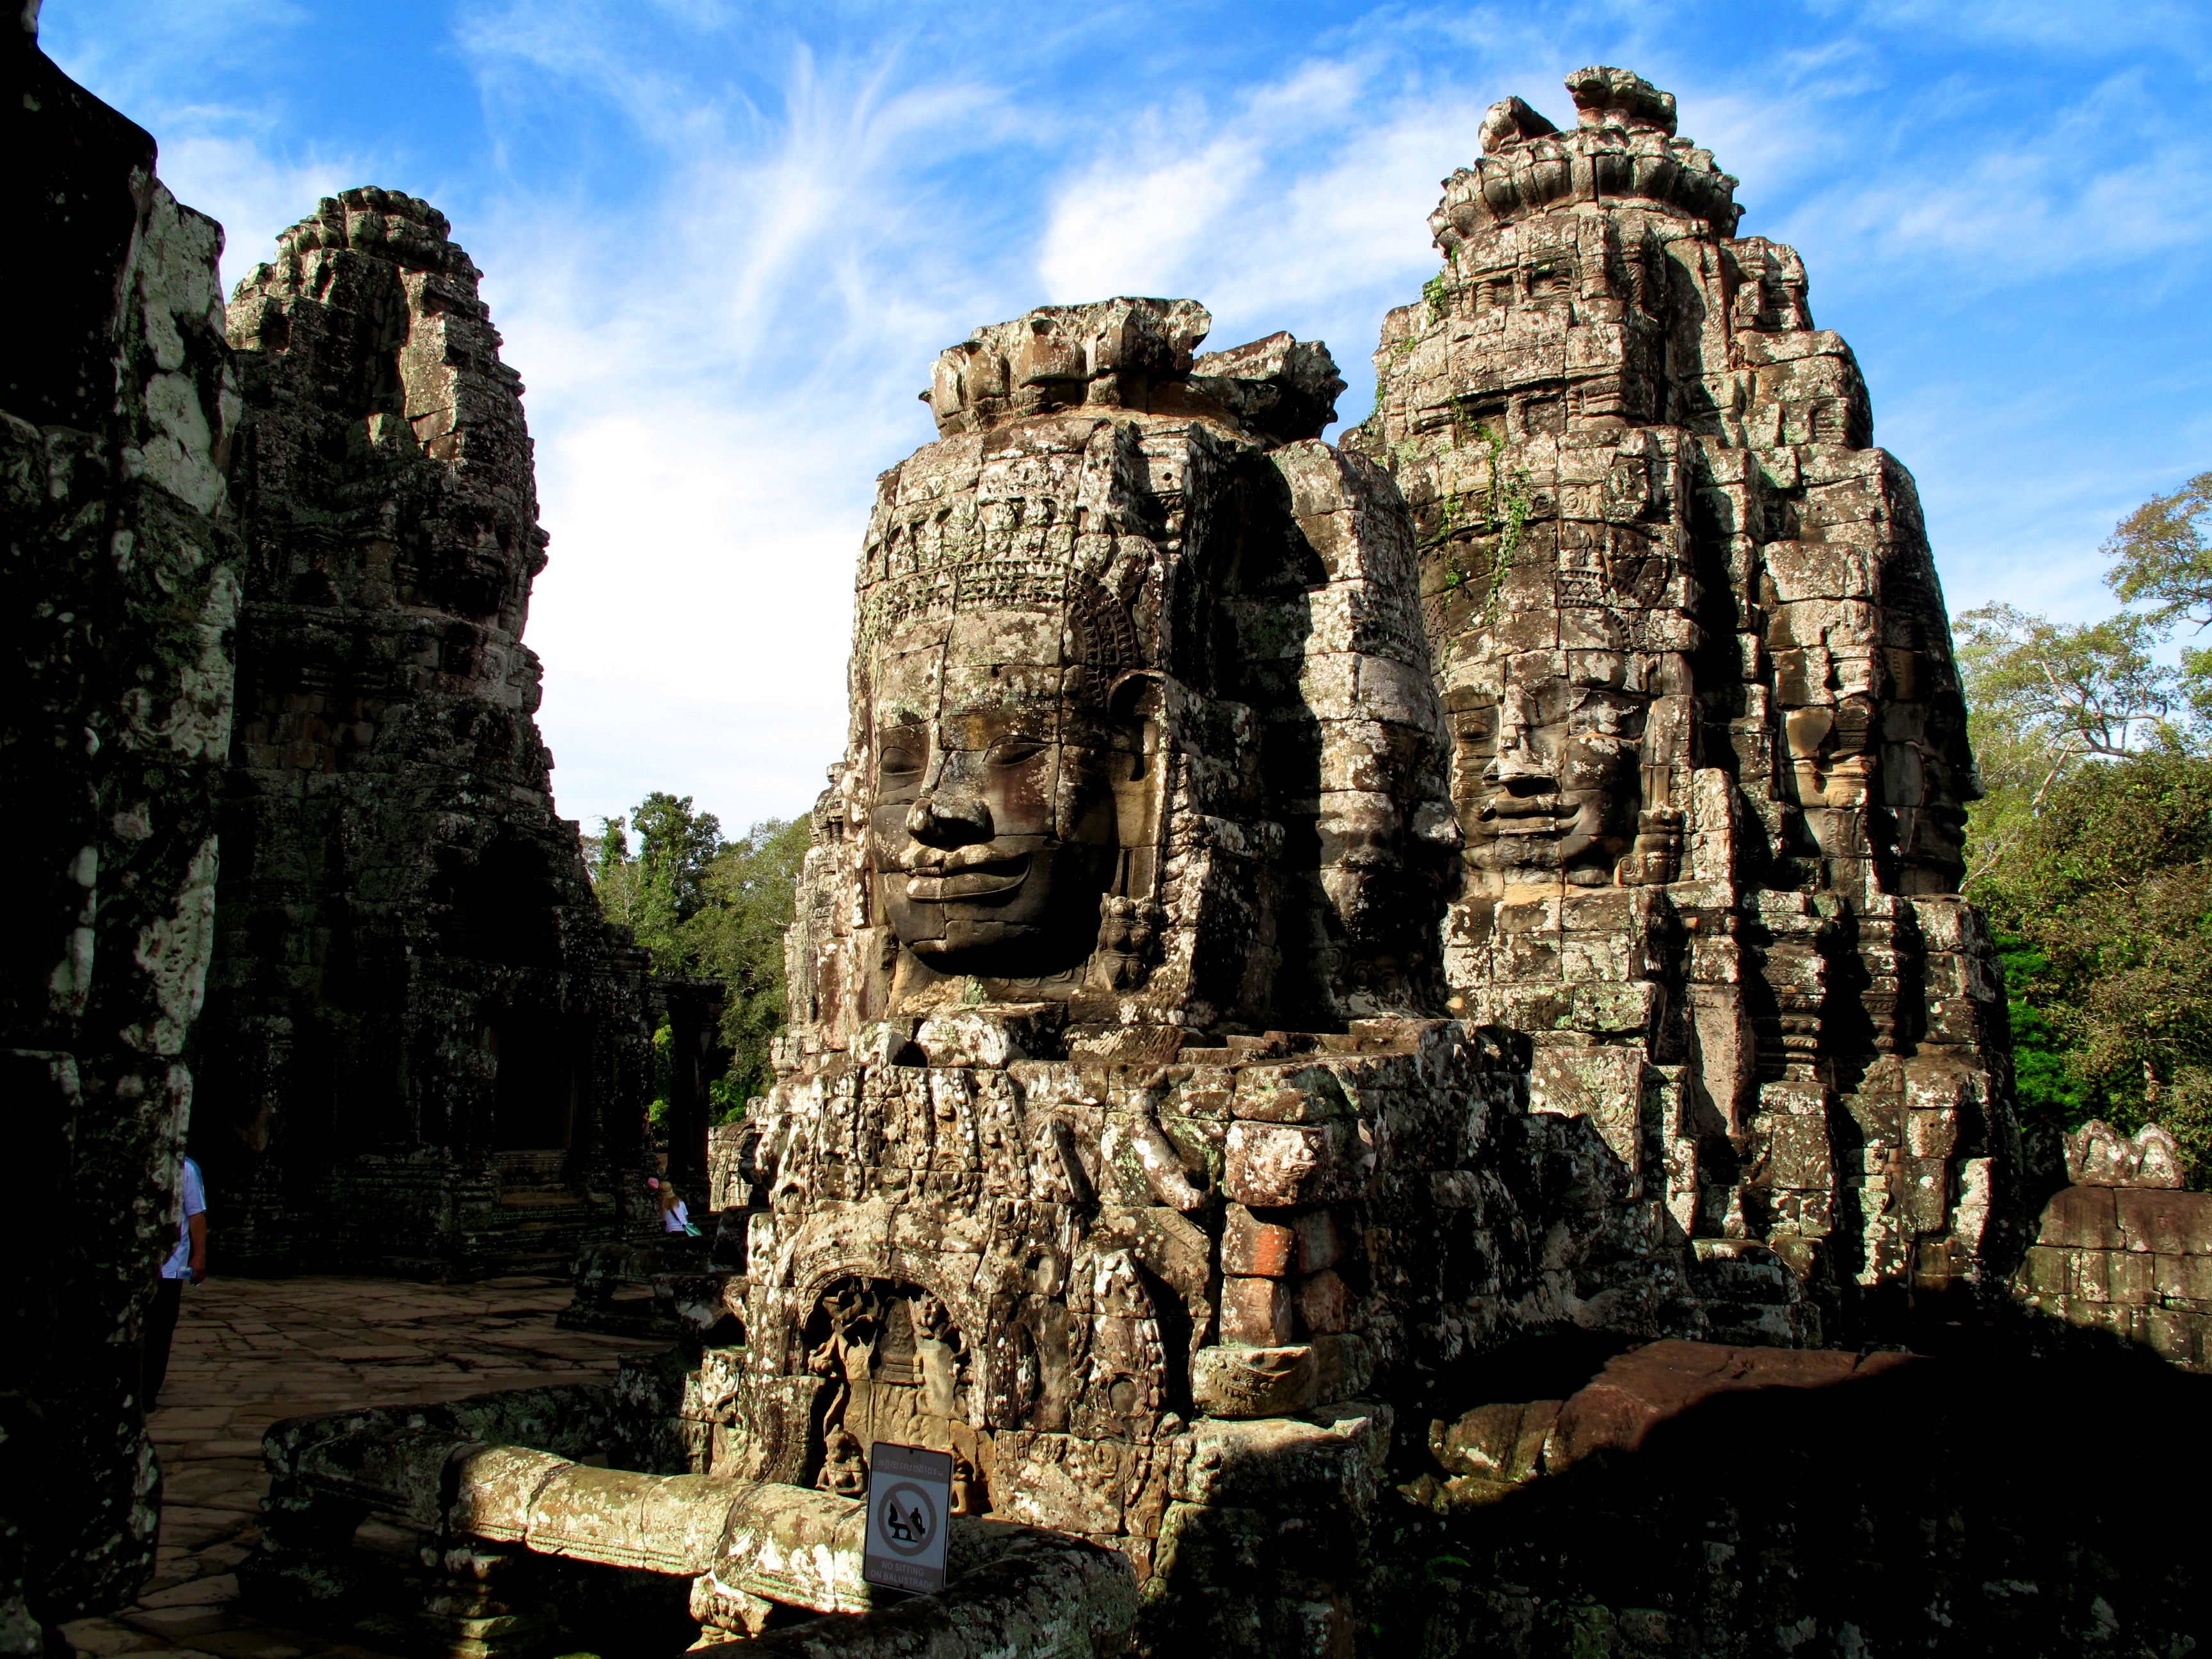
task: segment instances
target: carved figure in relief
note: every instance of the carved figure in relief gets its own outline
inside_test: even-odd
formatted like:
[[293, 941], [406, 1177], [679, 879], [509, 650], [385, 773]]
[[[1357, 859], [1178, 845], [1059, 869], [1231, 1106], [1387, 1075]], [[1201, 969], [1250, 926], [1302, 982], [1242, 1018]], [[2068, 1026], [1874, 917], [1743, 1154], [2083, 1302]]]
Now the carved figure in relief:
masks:
[[1641, 663], [1618, 654], [1580, 652], [1514, 658], [1508, 663], [1502, 693], [1462, 692], [1446, 701], [1454, 739], [1455, 791], [1470, 866], [1497, 876], [1556, 872], [1577, 886], [1609, 885], [1635, 835], [1641, 791], [1639, 750], [1649, 698], [1639, 684]]
[[964, 1344], [941, 1302], [927, 1291], [899, 1281], [844, 1277], [823, 1289], [805, 1334], [805, 1370], [818, 1380], [813, 1408], [814, 1486], [848, 1496], [860, 1495], [866, 1485], [866, 1448], [879, 1440], [949, 1451], [969, 1469], [967, 1501], [979, 1509], [988, 1505], [979, 1462], [978, 1437], [967, 1420]]

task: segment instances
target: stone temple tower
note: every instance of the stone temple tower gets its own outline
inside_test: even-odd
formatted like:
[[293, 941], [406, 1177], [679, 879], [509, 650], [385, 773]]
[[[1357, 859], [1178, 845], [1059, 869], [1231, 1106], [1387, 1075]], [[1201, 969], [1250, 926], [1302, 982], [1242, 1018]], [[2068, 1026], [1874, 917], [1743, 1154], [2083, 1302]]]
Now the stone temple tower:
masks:
[[1377, 354], [1377, 408], [1353, 439], [1393, 472], [1419, 526], [1424, 616], [1449, 735], [1462, 867], [1442, 948], [1455, 1012], [1532, 1035], [1536, 1100], [1559, 1110], [1610, 1096], [1646, 1098], [1676, 1221], [1695, 1239], [1764, 1241], [1841, 1309], [1864, 1294], [1918, 1298], [1978, 1273], [1993, 1200], [2016, 1165], [1999, 985], [1979, 921], [1958, 896], [1963, 806], [1977, 792], [1947, 622], [1911, 477], [1873, 441], [1869, 396], [1848, 344], [1813, 324], [1799, 256], [1765, 239], [1736, 237], [1735, 181], [1676, 130], [1674, 99], [1626, 70], [1591, 67], [1567, 77], [1578, 124], [1564, 132], [1516, 98], [1492, 107], [1480, 160], [1452, 175], [1431, 222], [1445, 262], [1419, 301], [1389, 313]]
[[[1544, 1378], [1602, 1348], [1657, 1339], [1701, 1377], [1759, 1370], [1734, 1350], [1894, 1343], [1996, 1290], [2015, 1198], [1999, 984], [1958, 884], [1960, 806], [1973, 786], [1948, 633], [1910, 477], [1871, 443], [1865, 391], [1844, 343], [1812, 329], [1795, 255], [1735, 233], [1734, 182], [1673, 131], [1673, 101], [1632, 75], [1600, 68], [1571, 76], [1581, 125], [1564, 134], [1516, 100], [1491, 112], [1486, 157], [1446, 183], [1439, 276], [1385, 325], [1376, 412], [1334, 447], [1322, 440], [1342, 386], [1323, 347], [1281, 335], [1200, 356], [1209, 317], [1192, 301], [1124, 296], [982, 325], [939, 355], [928, 392], [939, 436], [884, 474], [857, 567], [849, 736], [817, 805], [787, 947], [792, 1016], [770, 1094], [712, 1136], [713, 1249], [655, 1270], [685, 1345], [623, 1378], [626, 1474], [527, 1452], [463, 1508], [481, 1535], [573, 1559], [684, 1571], [707, 1644], [870, 1603], [845, 1571], [879, 1443], [945, 1453], [955, 1511], [1072, 1534], [1135, 1579], [1138, 1652], [1352, 1653], [1409, 1585], [1402, 1492], [1484, 1506], [1590, 1447]], [[570, 1523], [539, 1498], [559, 1480], [597, 1493]], [[295, 1461], [345, 1471], [400, 1464], [383, 1450]], [[318, 1550], [307, 1498], [276, 1549]], [[1819, 1356], [1797, 1375], [1856, 1373], [1857, 1352]], [[976, 1614], [977, 1641], [1011, 1652], [1008, 1620]]]
[[325, 200], [237, 288], [228, 314], [246, 410], [234, 483], [248, 554], [237, 652], [238, 706], [222, 820], [222, 872], [194, 1144], [229, 1215], [224, 1246], [232, 1264], [468, 1273], [505, 1261], [560, 1261], [642, 1184], [648, 1024], [644, 957], [602, 921], [571, 823], [554, 813], [548, 754], [535, 724], [541, 669], [522, 639], [532, 580], [545, 562], [519, 374], [503, 362], [474, 265], [426, 202], [367, 187]]

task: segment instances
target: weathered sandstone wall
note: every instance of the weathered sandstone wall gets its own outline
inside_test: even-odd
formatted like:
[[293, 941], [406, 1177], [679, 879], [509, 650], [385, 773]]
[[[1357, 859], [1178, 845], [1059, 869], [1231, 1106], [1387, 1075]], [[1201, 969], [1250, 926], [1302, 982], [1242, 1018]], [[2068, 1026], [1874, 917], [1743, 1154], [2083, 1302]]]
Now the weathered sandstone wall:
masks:
[[243, 557], [224, 483], [240, 406], [222, 325], [218, 225], [178, 203], [155, 177], [150, 137], [69, 82], [36, 48], [33, 11], [0, 41], [0, 88], [20, 150], [47, 160], [9, 213], [9, 339], [0, 401], [0, 513], [10, 646], [1, 656], [0, 797], [8, 801], [9, 872], [0, 926], [0, 1089], [9, 1163], [10, 1259], [0, 1308], [0, 1624], [14, 1652], [33, 1639], [22, 1611], [47, 1622], [118, 1598], [152, 1564], [158, 1484], [138, 1384], [140, 1323], [176, 1228], [178, 1165], [196, 1081], [185, 1060], [211, 957], [217, 856], [216, 801], [231, 725], [233, 641]]
[[1812, 323], [1803, 263], [1785, 246], [1736, 234], [1735, 180], [1676, 129], [1674, 97], [1623, 70], [1589, 68], [1567, 77], [1578, 124], [1563, 131], [1516, 98], [1489, 112], [1481, 159], [1451, 175], [1431, 223], [1446, 261], [1417, 301], [1391, 313], [1382, 331], [1376, 410], [1349, 439], [1392, 471], [1419, 526], [1422, 606], [1449, 732], [1462, 873], [1445, 923], [1443, 954], [1454, 1011], [1531, 1034], [1537, 1098], [1562, 1110], [1639, 1088], [1654, 1100], [1669, 1214], [1707, 1252], [1747, 1242], [1778, 1252], [1811, 1287], [1837, 1335], [1894, 1328], [1902, 1317], [1972, 1316], [2019, 1250], [2022, 1200], [2000, 978], [1982, 922], [1958, 895], [1964, 805], [1977, 792], [1948, 624], [1911, 474], [1873, 442], [1869, 396], [1847, 343]]

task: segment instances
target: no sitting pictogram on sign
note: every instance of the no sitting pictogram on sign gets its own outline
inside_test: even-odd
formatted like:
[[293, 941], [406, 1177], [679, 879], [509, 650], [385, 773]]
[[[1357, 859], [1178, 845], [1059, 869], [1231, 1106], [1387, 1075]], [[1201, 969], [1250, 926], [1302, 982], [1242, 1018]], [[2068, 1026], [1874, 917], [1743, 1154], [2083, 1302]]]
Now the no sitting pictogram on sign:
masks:
[[945, 1551], [951, 1510], [950, 1490], [953, 1462], [949, 1453], [880, 1441], [871, 1447], [863, 1580], [872, 1585], [926, 1594], [942, 1591], [945, 1580]]

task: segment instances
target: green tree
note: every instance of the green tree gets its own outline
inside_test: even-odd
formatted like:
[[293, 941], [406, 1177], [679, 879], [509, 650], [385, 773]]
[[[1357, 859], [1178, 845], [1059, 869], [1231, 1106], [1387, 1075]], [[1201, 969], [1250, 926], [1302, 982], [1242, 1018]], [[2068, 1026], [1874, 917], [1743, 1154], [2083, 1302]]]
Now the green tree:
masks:
[[586, 870], [604, 914], [610, 921], [633, 927], [637, 870], [628, 844], [625, 817], [602, 818], [599, 836], [585, 845]]
[[2212, 625], [2212, 472], [2130, 513], [2106, 543], [2109, 584], [2124, 601], [2145, 605], [2093, 623], [2060, 623], [1998, 604], [1960, 617], [1955, 631], [1984, 798], [1970, 807], [1967, 890], [1995, 923], [2007, 971], [2019, 1104], [2025, 1121], [2067, 1128], [2099, 1115], [2130, 1129], [2154, 1116], [2180, 1139], [2198, 1185], [2212, 1180], [2212, 758], [2206, 757], [2212, 702], [2212, 651], [2185, 647], [2178, 665], [2163, 654], [2179, 624]]
[[748, 1099], [764, 1092], [774, 1080], [769, 1056], [771, 1040], [783, 1030], [787, 1018], [784, 936], [793, 918], [797, 878], [811, 839], [809, 821], [766, 819], [722, 848], [702, 878], [707, 902], [685, 927], [698, 971], [722, 981], [726, 989], [720, 1034], [733, 1059], [714, 1092], [724, 1119], [741, 1114]]
[[638, 837], [628, 918], [639, 944], [652, 951], [656, 973], [674, 977], [702, 972], [688, 925], [708, 905], [707, 873], [723, 848], [720, 821], [714, 814], [694, 811], [693, 799], [657, 791], [648, 794], [629, 816]]
[[[587, 867], [608, 920], [631, 926], [661, 975], [718, 978], [726, 989], [719, 1037], [732, 1055], [725, 1075], [709, 1086], [721, 1120], [742, 1115], [748, 1100], [766, 1091], [773, 1081], [769, 1045], [787, 1024], [784, 934], [793, 919], [796, 882], [811, 836], [807, 818], [757, 822], [739, 840], [724, 842], [717, 817], [695, 811], [692, 799], [654, 791], [627, 818], [603, 819], [599, 836], [586, 846]], [[655, 1037], [657, 1108], [665, 1108], [669, 1068], [666, 1026]], [[641, 845], [633, 857], [626, 831], [635, 825]]]
[[2163, 624], [2189, 620], [2200, 630], [2212, 623], [2212, 544], [2205, 533], [2212, 520], [2212, 471], [2199, 474], [2172, 495], [2153, 497], [2123, 519], [2102, 549], [2113, 561], [2106, 579], [2124, 602], [2153, 601], [2153, 616]]
[[2183, 698], [2173, 668], [2157, 660], [2158, 627], [2152, 618], [2127, 612], [2094, 624], [2059, 623], [2000, 603], [1964, 613], [1954, 623], [1957, 656], [1970, 709], [1970, 730], [1984, 794], [1969, 807], [1968, 886], [1996, 876], [2015, 852], [2052, 788], [2087, 760], [2124, 757], [2180, 743], [2184, 729], [2174, 717]]
[[2212, 1182], [2212, 760], [2170, 750], [2086, 766], [2052, 788], [2005, 871], [1976, 893], [2008, 943], [2007, 966], [2014, 1012], [2020, 1105], [2029, 1119], [2069, 1128], [2097, 1115], [2130, 1130], [2154, 1117], [2174, 1133], [2191, 1162], [2193, 1185]]
[[[2172, 495], [2153, 497], [2124, 519], [2102, 549], [2113, 560], [2106, 579], [2124, 602], [2151, 602], [2150, 619], [2162, 630], [2188, 621], [2200, 637], [2212, 620], [2212, 471], [2197, 474]], [[2188, 646], [2180, 652], [2182, 688], [2198, 716], [2212, 719], [2212, 649]]]

